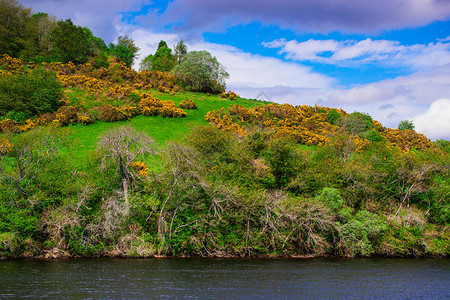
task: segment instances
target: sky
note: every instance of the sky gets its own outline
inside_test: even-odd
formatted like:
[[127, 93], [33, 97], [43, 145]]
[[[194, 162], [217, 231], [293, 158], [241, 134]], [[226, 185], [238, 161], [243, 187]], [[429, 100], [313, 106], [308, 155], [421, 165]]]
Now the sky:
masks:
[[107, 43], [116, 41], [118, 36], [128, 34], [140, 48], [140, 59], [155, 52], [160, 40], [165, 40], [170, 47], [183, 39], [189, 50], [207, 50], [223, 64], [230, 76], [227, 82], [227, 88], [246, 98], [257, 98], [296, 105], [319, 105], [344, 109], [348, 112], [357, 111], [367, 113], [387, 127], [396, 128], [401, 120], [412, 120], [417, 130], [432, 139], [450, 139], [450, 0], [240, 0], [32, 0], [21, 0], [22, 4], [36, 12], [47, 12], [61, 19], [71, 18], [77, 25], [89, 27], [95, 35], [104, 39]]

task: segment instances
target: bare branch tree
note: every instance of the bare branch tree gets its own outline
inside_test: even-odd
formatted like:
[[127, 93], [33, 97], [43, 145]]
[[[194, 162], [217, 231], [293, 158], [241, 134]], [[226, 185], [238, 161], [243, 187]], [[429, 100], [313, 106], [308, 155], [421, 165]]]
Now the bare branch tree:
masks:
[[153, 152], [154, 148], [154, 141], [149, 136], [142, 132], [138, 132], [129, 126], [122, 126], [117, 129], [113, 129], [109, 131], [100, 138], [99, 145], [100, 150], [105, 152], [103, 157], [104, 163], [107, 160], [116, 164], [121, 178], [126, 209], [129, 210], [129, 190], [130, 184], [134, 177], [134, 175], [130, 168], [130, 164], [135, 161], [140, 155], [144, 155]]

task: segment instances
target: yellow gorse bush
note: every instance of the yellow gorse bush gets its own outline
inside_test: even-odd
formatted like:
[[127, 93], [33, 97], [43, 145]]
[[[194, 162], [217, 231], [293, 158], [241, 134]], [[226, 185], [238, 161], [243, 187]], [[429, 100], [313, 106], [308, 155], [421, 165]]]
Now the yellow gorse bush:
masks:
[[4, 155], [11, 151], [13, 145], [5, 138], [4, 137], [0, 137], [0, 155]]
[[144, 177], [148, 176], [149, 167], [143, 162], [139, 161], [135, 161], [137, 162], [132, 162], [130, 163], [130, 167], [134, 170], [139, 177]]

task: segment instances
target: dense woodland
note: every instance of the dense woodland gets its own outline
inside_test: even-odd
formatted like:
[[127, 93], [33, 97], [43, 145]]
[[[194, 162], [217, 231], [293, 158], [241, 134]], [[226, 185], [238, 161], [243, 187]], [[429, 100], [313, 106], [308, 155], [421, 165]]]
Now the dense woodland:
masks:
[[139, 50], [131, 38], [124, 36], [108, 46], [88, 29], [43, 13], [34, 14], [15, 0], [0, 0], [0, 257], [122, 256], [126, 257], [177, 256], [233, 257], [252, 256], [428, 256], [445, 257], [450, 254], [450, 154], [450, 143], [444, 140], [432, 141], [415, 131], [412, 123], [404, 120], [397, 129], [385, 128], [368, 114], [318, 106], [296, 106], [245, 99], [226, 89], [225, 80], [228, 75], [222, 65], [206, 51], [188, 51], [182, 40], [172, 49], [162, 40], [155, 54], [150, 54], [142, 60], [139, 72], [130, 68]]

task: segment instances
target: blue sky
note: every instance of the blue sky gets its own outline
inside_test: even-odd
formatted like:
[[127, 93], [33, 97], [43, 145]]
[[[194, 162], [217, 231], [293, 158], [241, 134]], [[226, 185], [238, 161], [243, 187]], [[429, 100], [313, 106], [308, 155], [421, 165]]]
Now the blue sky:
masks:
[[248, 0], [244, 1], [228, 0], [175, 0], [169, 1], [129, 0], [23, 0], [23, 4], [37, 11], [49, 12], [60, 18], [71, 18], [76, 24], [90, 27], [95, 34], [108, 42], [114, 41], [120, 34], [129, 34], [141, 49], [140, 58], [155, 52], [158, 42], [163, 39], [171, 46], [183, 38], [189, 50], [207, 50], [217, 57], [229, 73], [228, 88], [246, 97], [253, 98], [263, 92], [274, 101], [281, 103], [320, 105], [343, 108], [350, 112], [355, 111], [367, 112], [388, 127], [396, 127], [401, 120], [412, 119], [417, 129], [433, 139], [442, 138], [450, 139], [450, 0], [406, 0], [402, 1], [384, 0], [371, 1], [355, 0]]

